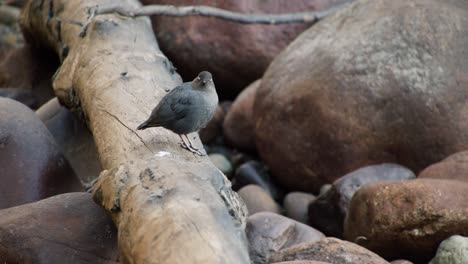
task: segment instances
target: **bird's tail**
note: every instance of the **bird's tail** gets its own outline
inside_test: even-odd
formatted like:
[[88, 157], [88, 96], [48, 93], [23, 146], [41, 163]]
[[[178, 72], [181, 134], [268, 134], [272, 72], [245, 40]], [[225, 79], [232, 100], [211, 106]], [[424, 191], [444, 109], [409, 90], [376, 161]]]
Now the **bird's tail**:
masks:
[[148, 120], [144, 122], [137, 127], [137, 130], [143, 130], [149, 127], [148, 124]]

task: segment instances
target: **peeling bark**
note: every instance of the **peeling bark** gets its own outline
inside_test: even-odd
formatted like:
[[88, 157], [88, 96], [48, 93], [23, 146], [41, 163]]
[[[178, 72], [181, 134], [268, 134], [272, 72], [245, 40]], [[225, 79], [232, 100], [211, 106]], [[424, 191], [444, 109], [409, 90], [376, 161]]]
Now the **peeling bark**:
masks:
[[[245, 233], [246, 209], [240, 198], [231, 190], [229, 181], [204, 157], [199, 157], [181, 148], [177, 135], [163, 128], [150, 129], [140, 132], [134, 129], [144, 120], [166, 92], [182, 82], [171, 63], [159, 49], [147, 17], [129, 18], [111, 14], [96, 17], [83, 38], [79, 38], [80, 27], [63, 21], [86, 21], [88, 7], [114, 3], [134, 9], [141, 5], [135, 0], [106, 1], [102, 0], [83, 1], [73, 0], [29, 0], [23, 10], [21, 17], [21, 24], [27, 40], [32, 43], [50, 48], [56, 51], [62, 62], [53, 82], [54, 90], [61, 102], [84, 118], [93, 134], [104, 170], [99, 177], [94, 188], [94, 200], [109, 212], [118, 229], [119, 247], [123, 263], [249, 263]], [[195, 132], [195, 145], [202, 146]]]

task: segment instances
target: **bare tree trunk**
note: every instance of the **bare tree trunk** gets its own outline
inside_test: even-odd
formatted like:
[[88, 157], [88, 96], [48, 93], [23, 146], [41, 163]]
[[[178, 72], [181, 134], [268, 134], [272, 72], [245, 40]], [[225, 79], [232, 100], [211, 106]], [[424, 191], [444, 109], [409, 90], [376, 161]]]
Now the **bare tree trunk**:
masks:
[[[26, 37], [30, 42], [53, 48], [60, 56], [62, 64], [56, 75], [53, 83], [55, 92], [63, 104], [79, 113], [84, 117], [94, 136], [104, 170], [99, 177], [94, 189], [94, 197], [111, 215], [118, 229], [119, 246], [123, 263], [249, 263], [244, 231], [246, 214], [245, 206], [236, 193], [231, 190], [229, 182], [220, 171], [213, 167], [206, 157], [198, 157], [180, 147], [178, 135], [162, 128], [149, 129], [142, 132], [135, 131], [136, 126], [147, 118], [151, 110], [166, 92], [181, 82], [171, 63], [159, 49], [148, 17], [128, 18], [110, 14], [96, 17], [84, 38], [78, 36], [81, 27], [60, 21], [87, 21], [87, 7], [118, 2], [119, 5], [137, 8], [141, 5], [135, 0], [29, 0], [21, 16], [21, 24]], [[201, 146], [197, 134], [196, 145]]]

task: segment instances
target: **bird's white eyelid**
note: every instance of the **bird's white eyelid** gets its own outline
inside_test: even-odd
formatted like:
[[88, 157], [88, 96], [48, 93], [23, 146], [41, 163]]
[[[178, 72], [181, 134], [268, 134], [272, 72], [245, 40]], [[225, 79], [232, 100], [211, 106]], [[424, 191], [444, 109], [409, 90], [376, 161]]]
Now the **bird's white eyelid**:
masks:
[[201, 78], [199, 77], [197, 77], [197, 80], [201, 80]]

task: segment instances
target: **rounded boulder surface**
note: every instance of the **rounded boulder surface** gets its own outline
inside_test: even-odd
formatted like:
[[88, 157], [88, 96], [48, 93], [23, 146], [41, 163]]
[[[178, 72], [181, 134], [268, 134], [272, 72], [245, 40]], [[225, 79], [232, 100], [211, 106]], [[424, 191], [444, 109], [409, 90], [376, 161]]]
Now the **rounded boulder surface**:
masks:
[[265, 211], [280, 214], [282, 210], [280, 206], [275, 202], [268, 192], [261, 187], [256, 185], [251, 184], [243, 187], [238, 192], [239, 195], [243, 200], [247, 208], [250, 216], [256, 213]]
[[461, 264], [468, 263], [468, 237], [463, 237], [458, 235], [454, 235], [445, 240], [440, 244], [436, 256], [428, 264]]
[[462, 181], [468, 183], [468, 151], [463, 151], [451, 155], [445, 159], [426, 168], [418, 175], [418, 178], [447, 179], [445, 180], [457, 180]]
[[301, 243], [318, 241], [324, 237], [322, 233], [313, 228], [295, 221], [286, 217], [276, 214], [268, 212], [262, 212], [250, 216], [247, 221], [246, 233], [249, 243], [249, 251], [252, 263], [258, 264], [269, 263], [268, 260], [272, 254], [281, 250]]
[[254, 114], [257, 151], [282, 185], [290, 189], [317, 192], [322, 184], [331, 182], [348, 172], [366, 165], [387, 162], [401, 164], [416, 172], [452, 153], [468, 148], [468, 79], [465, 74], [468, 70], [468, 1], [410, 0], [361, 0], [353, 3], [328, 17], [299, 36], [272, 62], [263, 77], [254, 102]]
[[56, 194], [75, 191], [81, 191], [82, 187], [68, 162], [59, 149], [50, 133], [34, 112], [24, 105], [11, 99], [0, 98], [0, 167], [2, 171], [0, 178], [2, 183], [0, 186], [0, 208], [5, 208], [31, 202], [37, 201]]
[[93, 202], [91, 193], [67, 193], [25, 205], [6, 209], [0, 211], [0, 263], [25, 263], [48, 264], [82, 264], [86, 263], [107, 264], [117, 264], [119, 256], [117, 245], [117, 232], [110, 218], [103, 209]]
[[368, 183], [386, 180], [405, 180], [414, 179], [415, 175], [412, 171], [405, 167], [395, 164], [386, 163], [386, 164], [367, 166], [351, 172], [336, 180], [328, 191], [320, 195], [312, 202], [308, 208], [309, 218], [311, 225], [325, 233], [326, 235], [339, 238], [343, 238], [343, 228], [344, 220], [348, 212], [349, 205], [354, 194], [360, 187]]
[[84, 183], [89, 183], [99, 175], [102, 170], [96, 146], [93, 137], [86, 124], [66, 108], [60, 105], [56, 97], [39, 108], [36, 113], [43, 122], [54, 137], [57, 144], [61, 149], [67, 159], [80, 180]]
[[255, 139], [253, 119], [253, 105], [256, 91], [259, 85], [261, 80], [257, 80], [242, 91], [234, 101], [227, 114], [223, 124], [223, 133], [226, 141], [234, 147], [242, 150], [251, 151], [255, 151]]
[[407, 260], [395, 260], [390, 262], [392, 264], [412, 264], [414, 263]]
[[287, 216], [299, 222], [306, 224], [308, 223], [308, 205], [317, 198], [313, 195], [308, 193], [298, 192], [291, 192], [286, 195], [284, 199], [283, 204], [285, 210], [286, 216]]
[[[309, 24], [296, 23], [272, 26], [266, 25], [247, 25], [226, 21], [220, 19], [203, 17], [187, 17], [179, 18], [159, 16], [153, 16], [152, 19], [154, 31], [161, 49], [174, 64], [185, 80], [197, 75], [201, 68], [212, 73], [218, 89], [218, 94], [223, 98], [232, 98], [248, 84], [261, 77], [271, 60], [298, 35], [310, 26]], [[205, 5], [242, 13], [280, 13], [324, 10], [346, 0], [300, 0], [292, 2], [288, 0], [226, 0], [222, 1], [200, 0], [142, 0], [143, 4], [167, 4], [179, 6], [196, 5]]]
[[212, 153], [214, 154], [209, 154], [208, 156], [211, 161], [222, 173], [226, 175], [226, 177], [230, 178], [231, 175], [233, 170], [233, 167], [230, 161], [224, 155], [216, 153]]
[[454, 234], [468, 235], [468, 183], [448, 180], [424, 179], [416, 179], [407, 181], [389, 181], [367, 184], [357, 191], [352, 199], [348, 214], [345, 220], [344, 231], [344, 236], [347, 240], [355, 242], [388, 259], [404, 258], [417, 263], [423, 262], [425, 263], [433, 257], [440, 242]]
[[326, 261], [331, 263], [350, 264], [390, 264], [388, 262], [374, 253], [360, 246], [353, 243], [335, 238], [326, 237], [316, 242], [308, 243], [302, 243], [283, 250], [276, 253], [270, 258], [270, 262], [277, 262], [295, 260], [303, 260]]

